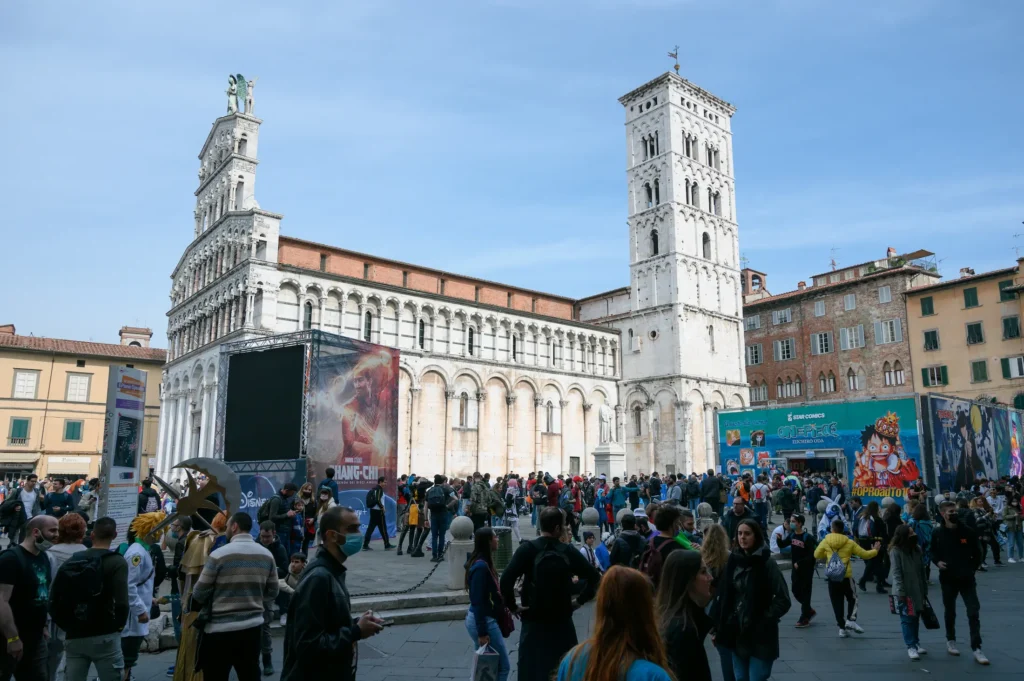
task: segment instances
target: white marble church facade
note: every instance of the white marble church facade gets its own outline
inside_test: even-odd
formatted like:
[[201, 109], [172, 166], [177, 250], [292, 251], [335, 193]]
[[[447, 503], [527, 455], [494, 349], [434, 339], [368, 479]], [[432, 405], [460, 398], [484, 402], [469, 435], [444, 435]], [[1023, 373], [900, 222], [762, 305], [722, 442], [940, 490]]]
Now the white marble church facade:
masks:
[[[261, 209], [254, 198], [260, 119], [240, 109], [216, 120], [201, 151], [193, 238], [172, 274], [171, 307], [168, 313], [169, 360], [164, 372], [157, 473], [163, 475], [185, 458], [212, 455], [220, 344], [251, 337], [315, 328], [400, 349], [399, 471], [462, 476], [470, 472], [593, 471], [601, 404], [617, 410], [616, 440], [626, 446], [629, 472], [702, 470], [714, 461], [713, 409], [745, 404], [737, 238], [732, 188], [731, 107], [675, 75], [666, 74], [621, 99], [627, 115], [632, 286], [579, 301], [411, 265], [280, 235], [282, 216]], [[709, 205], [691, 206], [691, 178]], [[711, 156], [696, 154], [698, 143], [711, 146]]]

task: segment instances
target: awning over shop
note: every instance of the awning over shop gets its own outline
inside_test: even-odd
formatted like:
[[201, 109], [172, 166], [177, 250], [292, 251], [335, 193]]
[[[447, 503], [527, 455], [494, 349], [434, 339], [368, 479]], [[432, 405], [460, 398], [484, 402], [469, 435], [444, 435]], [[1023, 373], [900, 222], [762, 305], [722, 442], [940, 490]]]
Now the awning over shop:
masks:
[[47, 475], [88, 475], [90, 471], [92, 458], [88, 456], [49, 455], [47, 458]]
[[0, 455], [0, 469], [28, 470], [33, 468], [38, 461], [40, 455], [37, 453], [14, 453], [2, 452]]

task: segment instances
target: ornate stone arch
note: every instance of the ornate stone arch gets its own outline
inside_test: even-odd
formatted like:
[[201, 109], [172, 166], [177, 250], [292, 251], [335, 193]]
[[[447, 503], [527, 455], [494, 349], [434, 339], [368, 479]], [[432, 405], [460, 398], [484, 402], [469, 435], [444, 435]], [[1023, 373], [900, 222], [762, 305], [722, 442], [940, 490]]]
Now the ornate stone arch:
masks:
[[541, 394], [541, 391], [538, 385], [531, 377], [523, 375], [518, 377], [513, 385], [513, 387], [520, 383], [524, 383], [528, 385], [532, 390], [535, 396]]
[[486, 376], [482, 384], [485, 385], [493, 379], [499, 381], [504, 387], [506, 391], [506, 394], [511, 394], [512, 388], [512, 384], [508, 378], [503, 373], [493, 372]]
[[436, 364], [431, 364], [426, 366], [419, 372], [419, 376], [417, 381], [417, 385], [421, 384], [425, 376], [429, 373], [434, 373], [438, 375], [442, 378], [446, 390], [450, 388], [453, 384], [453, 379], [444, 368]]
[[476, 387], [478, 391], [481, 389], [484, 383], [479, 373], [468, 367], [462, 367], [456, 371], [452, 378], [454, 384], [461, 376], [468, 376], [476, 383]]

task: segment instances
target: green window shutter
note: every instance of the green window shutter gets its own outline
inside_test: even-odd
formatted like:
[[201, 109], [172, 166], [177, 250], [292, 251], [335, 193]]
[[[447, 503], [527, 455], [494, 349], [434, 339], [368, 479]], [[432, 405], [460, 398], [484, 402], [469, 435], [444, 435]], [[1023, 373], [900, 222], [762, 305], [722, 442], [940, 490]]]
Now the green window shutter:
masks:
[[964, 297], [964, 304], [965, 308], [972, 308], [978, 306], [977, 288], [972, 287], [970, 288], [964, 289], [963, 293]]
[[65, 434], [64, 439], [67, 441], [77, 441], [81, 440], [82, 430], [82, 421], [73, 421], [69, 420], [65, 422]]
[[1004, 289], [1008, 288], [1013, 286], [1013, 280], [1006, 280], [998, 283], [998, 285], [1000, 292], [1000, 301], [1012, 301], [1014, 298], [1014, 293], [1010, 292], [1006, 292]]
[[1014, 397], [1014, 406], [1016, 409], [1020, 409], [1024, 410], [1024, 394], [1019, 394]]
[[1003, 339], [1011, 339], [1020, 337], [1020, 330], [1019, 317], [1008, 317], [1003, 319]]
[[929, 380], [929, 373], [927, 368], [923, 368], [921, 371], [922, 375], [922, 383], [924, 387], [930, 387]]
[[948, 385], [948, 378], [947, 367], [943, 364], [940, 368], [941, 385]]
[[1011, 378], [1010, 362], [1009, 358], [1002, 358], [1001, 361], [1002, 372], [1003, 378], [1007, 379]]
[[26, 419], [12, 419], [11, 424], [11, 438], [27, 438], [28, 436], [29, 421]]
[[928, 316], [934, 314], [933, 298], [929, 296], [921, 298], [921, 312], [922, 316]]

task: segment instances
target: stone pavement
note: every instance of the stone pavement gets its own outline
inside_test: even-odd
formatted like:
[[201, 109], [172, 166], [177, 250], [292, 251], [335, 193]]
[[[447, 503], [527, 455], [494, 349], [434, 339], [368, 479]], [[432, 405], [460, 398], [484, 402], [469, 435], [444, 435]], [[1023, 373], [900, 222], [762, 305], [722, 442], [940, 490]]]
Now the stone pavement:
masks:
[[[969, 653], [966, 616], [962, 604], [958, 607], [957, 630], [961, 658], [947, 656], [943, 630], [929, 631], [922, 629], [921, 642], [930, 652], [918, 662], [909, 661], [901, 637], [898, 617], [889, 614], [887, 597], [872, 592], [860, 593], [860, 622], [867, 633], [839, 640], [829, 605], [825, 581], [815, 580], [813, 602], [818, 615], [809, 629], [794, 629], [799, 607], [791, 610], [781, 621], [781, 658], [776, 662], [772, 679], [779, 681], [826, 681], [868, 679], [875, 681], [902, 681], [922, 674], [937, 681], [957, 681], [986, 676], [1004, 681], [1024, 681], [1024, 652], [1020, 632], [1015, 631], [1024, 598], [1024, 565], [1015, 565], [978, 575], [984, 649], [993, 664], [987, 668], [976, 665]], [[359, 680], [366, 681], [411, 677], [428, 678], [467, 678], [472, 644], [462, 621], [390, 627], [378, 636], [360, 643]], [[166, 678], [164, 673], [174, 659], [174, 650], [152, 655], [143, 655], [135, 677], [140, 681], [155, 681]], [[575, 621], [581, 641], [589, 633], [594, 608], [590, 604], [576, 613]], [[714, 678], [721, 680], [717, 652], [707, 644]], [[507, 642], [515, 672], [518, 631]], [[377, 555], [369, 551], [354, 558], [349, 569], [363, 571], [362, 558]], [[283, 639], [275, 637], [275, 665], [280, 669]], [[941, 600], [936, 584], [930, 594], [942, 619]], [[863, 564], [857, 564], [855, 575], [860, 573]], [[267, 681], [277, 681], [277, 674]]]

